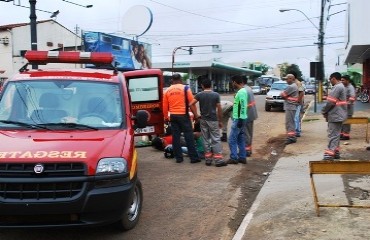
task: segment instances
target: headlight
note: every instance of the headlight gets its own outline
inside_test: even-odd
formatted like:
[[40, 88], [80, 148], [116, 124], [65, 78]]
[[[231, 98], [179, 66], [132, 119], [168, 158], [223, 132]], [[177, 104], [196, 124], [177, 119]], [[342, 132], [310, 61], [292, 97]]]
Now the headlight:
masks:
[[125, 159], [121, 158], [104, 158], [99, 161], [98, 164], [96, 171], [96, 174], [113, 173], [120, 173], [127, 172], [127, 162]]
[[266, 99], [273, 99], [273, 96], [266, 96]]

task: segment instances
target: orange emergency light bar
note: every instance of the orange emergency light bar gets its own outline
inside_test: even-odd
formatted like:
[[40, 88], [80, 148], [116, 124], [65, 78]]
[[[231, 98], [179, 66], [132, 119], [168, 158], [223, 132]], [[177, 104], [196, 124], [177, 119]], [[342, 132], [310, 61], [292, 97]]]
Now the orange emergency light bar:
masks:
[[113, 62], [114, 58], [112, 54], [108, 52], [87, 52], [65, 51], [26, 51], [25, 57], [29, 62], [34, 64], [59, 63], [79, 63], [102, 64], [110, 64]]

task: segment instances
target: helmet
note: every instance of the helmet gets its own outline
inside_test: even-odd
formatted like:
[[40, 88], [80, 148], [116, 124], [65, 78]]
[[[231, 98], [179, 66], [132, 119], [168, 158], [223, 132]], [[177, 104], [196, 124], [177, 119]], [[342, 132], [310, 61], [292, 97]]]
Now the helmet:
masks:
[[164, 150], [164, 157], [167, 158], [174, 158], [173, 148], [172, 145], [169, 145], [165, 147]]
[[158, 150], [159, 150], [163, 151], [164, 149], [164, 144], [163, 139], [159, 137], [154, 137], [156, 138], [152, 139], [152, 147]]

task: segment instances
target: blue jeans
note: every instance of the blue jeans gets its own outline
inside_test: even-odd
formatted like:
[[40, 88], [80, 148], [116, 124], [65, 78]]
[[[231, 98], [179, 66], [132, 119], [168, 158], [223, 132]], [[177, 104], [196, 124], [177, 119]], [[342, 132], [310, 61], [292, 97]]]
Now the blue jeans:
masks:
[[[230, 159], [237, 161], [240, 159], [246, 159], [246, 152], [245, 145], [246, 147], [245, 139], [245, 135], [247, 119], [233, 119], [229, 136], [229, 142], [228, 140], [230, 151]], [[239, 129], [238, 125], [238, 121], [242, 121], [242, 125]]]
[[192, 124], [189, 116], [184, 114], [185, 115], [173, 115], [173, 113], [170, 117], [171, 126], [172, 134], [172, 143], [173, 147], [174, 155], [177, 161], [178, 160], [183, 159], [183, 157], [180, 138], [181, 137], [181, 133], [183, 133], [188, 151], [188, 156], [189, 156], [191, 160], [195, 160], [199, 159], [197, 151], [196, 152], [194, 137], [193, 133]]
[[295, 117], [294, 118], [295, 126], [295, 130], [296, 134], [301, 134], [301, 119], [300, 115], [301, 113], [301, 109], [302, 105], [298, 105], [296, 109]]

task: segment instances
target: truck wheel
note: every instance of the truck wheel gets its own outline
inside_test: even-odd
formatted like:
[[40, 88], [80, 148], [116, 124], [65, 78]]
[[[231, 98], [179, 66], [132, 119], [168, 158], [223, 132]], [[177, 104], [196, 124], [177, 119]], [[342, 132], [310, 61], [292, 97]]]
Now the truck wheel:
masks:
[[266, 103], [265, 106], [265, 111], [266, 111], [270, 112], [271, 110], [271, 105], [270, 105]]
[[132, 195], [131, 203], [130, 204], [127, 209], [123, 214], [121, 220], [116, 223], [117, 228], [122, 231], [126, 231], [134, 228], [138, 222], [142, 207], [143, 200], [143, 196], [142, 185], [139, 179], [137, 179], [137, 180], [134, 191]]

